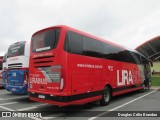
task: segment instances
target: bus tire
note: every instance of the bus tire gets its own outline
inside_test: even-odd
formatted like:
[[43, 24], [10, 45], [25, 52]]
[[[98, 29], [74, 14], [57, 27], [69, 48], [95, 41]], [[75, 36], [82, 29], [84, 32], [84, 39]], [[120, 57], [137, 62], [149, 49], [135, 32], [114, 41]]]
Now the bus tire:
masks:
[[102, 95], [102, 99], [100, 101], [100, 105], [105, 106], [109, 104], [111, 99], [111, 89], [110, 91], [109, 87], [106, 86], [103, 91]]

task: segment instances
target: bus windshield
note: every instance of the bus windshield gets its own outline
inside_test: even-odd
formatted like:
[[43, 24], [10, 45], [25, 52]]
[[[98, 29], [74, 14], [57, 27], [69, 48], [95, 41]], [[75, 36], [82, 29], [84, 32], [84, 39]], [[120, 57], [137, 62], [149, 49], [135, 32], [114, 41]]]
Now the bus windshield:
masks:
[[8, 50], [8, 58], [11, 57], [17, 56], [24, 55], [25, 43], [26, 43], [24, 40], [23, 42], [19, 42], [11, 45]]
[[32, 51], [35, 52], [39, 52], [51, 50], [57, 47], [55, 46], [57, 45], [60, 31], [59, 29], [52, 29], [50, 30], [46, 30], [48, 31], [41, 32], [37, 34], [32, 37]]

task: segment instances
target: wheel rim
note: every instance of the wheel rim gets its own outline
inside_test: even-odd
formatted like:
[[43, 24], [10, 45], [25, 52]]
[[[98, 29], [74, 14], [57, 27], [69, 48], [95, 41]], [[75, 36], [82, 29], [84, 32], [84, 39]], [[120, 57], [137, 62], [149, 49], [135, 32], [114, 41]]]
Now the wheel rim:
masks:
[[105, 90], [104, 95], [104, 99], [107, 103], [109, 100], [109, 92], [106, 90]]

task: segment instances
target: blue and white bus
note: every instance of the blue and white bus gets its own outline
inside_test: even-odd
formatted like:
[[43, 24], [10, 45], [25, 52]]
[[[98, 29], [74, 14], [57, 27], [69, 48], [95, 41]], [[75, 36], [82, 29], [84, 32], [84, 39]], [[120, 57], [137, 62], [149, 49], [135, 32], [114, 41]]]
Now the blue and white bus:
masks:
[[28, 81], [29, 65], [30, 48], [30, 47], [29, 43], [25, 41], [19, 41], [21, 42], [17, 42], [9, 46], [11, 47], [8, 48], [7, 63], [7, 89], [14, 94], [27, 94], [28, 92]]
[[2, 79], [2, 81], [3, 79], [2, 84], [5, 89], [7, 89], [6, 78], [7, 80], [7, 70], [6, 72], [7, 66], [7, 60], [6, 62], [7, 58], [7, 53], [5, 53], [5, 55], [3, 57], [3, 66]]

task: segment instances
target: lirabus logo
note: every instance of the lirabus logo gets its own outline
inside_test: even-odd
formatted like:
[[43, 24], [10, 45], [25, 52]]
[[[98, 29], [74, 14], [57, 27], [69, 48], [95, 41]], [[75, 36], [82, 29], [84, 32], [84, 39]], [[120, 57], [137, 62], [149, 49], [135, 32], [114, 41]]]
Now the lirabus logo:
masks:
[[118, 86], [126, 85], [133, 84], [133, 82], [132, 71], [130, 70], [117, 70], [117, 86]]

